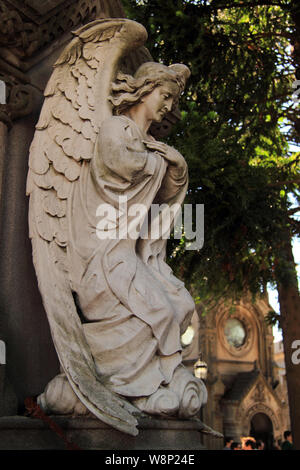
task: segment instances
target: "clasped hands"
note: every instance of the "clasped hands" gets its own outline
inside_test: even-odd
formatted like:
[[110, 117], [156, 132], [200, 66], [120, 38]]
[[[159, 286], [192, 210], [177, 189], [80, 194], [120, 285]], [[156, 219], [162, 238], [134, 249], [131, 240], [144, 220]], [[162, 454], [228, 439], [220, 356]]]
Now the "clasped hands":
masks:
[[160, 155], [171, 164], [183, 169], [186, 167], [186, 163], [182, 155], [175, 149], [162, 142], [161, 142], [153, 140], [149, 141], [143, 141], [143, 142], [148, 149], [152, 151], [156, 152]]

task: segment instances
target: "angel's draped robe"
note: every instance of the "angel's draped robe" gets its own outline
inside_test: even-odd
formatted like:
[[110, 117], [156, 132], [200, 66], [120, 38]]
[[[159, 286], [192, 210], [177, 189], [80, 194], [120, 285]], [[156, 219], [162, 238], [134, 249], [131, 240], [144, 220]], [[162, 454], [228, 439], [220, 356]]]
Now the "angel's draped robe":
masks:
[[[125, 116], [114, 116], [103, 122], [99, 133], [92, 165], [85, 164], [79, 183], [75, 186], [72, 199], [71, 238], [69, 249], [71, 284], [81, 311], [84, 332], [98, 372], [107, 386], [119, 394], [129, 397], [149, 396], [162, 385], [170, 383], [175, 370], [182, 360], [180, 336], [188, 325], [194, 309], [194, 302], [183, 283], [176, 278], [164, 260], [167, 240], [161, 236], [152, 238], [129, 237], [100, 239], [96, 227], [106, 222], [98, 216], [106, 203], [120, 211], [120, 196], [127, 204], [126, 210], [118, 212], [116, 223], [117, 230], [130, 227], [131, 232], [139, 232], [141, 225], [141, 218], [137, 212], [135, 204], [143, 204], [148, 219], [152, 203], [160, 204], [165, 203], [170, 207], [183, 202], [187, 188], [187, 167], [171, 165], [159, 154], [146, 148], [143, 141], [149, 140], [131, 119]], [[148, 221], [149, 234], [155, 224], [165, 231], [174, 223], [174, 216], [167, 221], [163, 214]]]

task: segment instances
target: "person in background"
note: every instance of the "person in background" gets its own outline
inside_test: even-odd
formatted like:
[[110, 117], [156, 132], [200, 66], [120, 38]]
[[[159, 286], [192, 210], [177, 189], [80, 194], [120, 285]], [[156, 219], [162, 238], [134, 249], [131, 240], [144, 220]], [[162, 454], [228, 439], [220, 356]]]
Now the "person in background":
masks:
[[223, 450], [231, 450], [231, 444], [233, 443], [233, 439], [228, 437], [226, 438], [225, 439], [225, 444]]
[[[255, 441], [254, 437], [248, 436], [246, 437], [241, 437], [242, 445], [242, 450], [248, 450], [252, 450], [256, 448], [256, 439]], [[246, 446], [248, 442], [248, 448], [246, 449]], [[249, 441], [253, 442], [251, 443], [253, 444], [249, 444]], [[249, 445], [251, 445], [251, 448], [249, 448]]]
[[230, 450], [241, 450], [241, 444], [238, 442], [232, 442], [231, 447], [230, 445]]
[[265, 448], [265, 443], [263, 441], [259, 440], [256, 442], [256, 446], [257, 450], [264, 450]]
[[243, 449], [244, 450], [254, 450], [256, 449], [256, 445], [255, 441], [251, 440], [253, 439], [248, 439], [245, 443]]
[[287, 430], [284, 433], [284, 440], [281, 445], [281, 450], [293, 450], [294, 448], [293, 444], [291, 431]]
[[272, 447], [271, 445], [271, 450], [281, 450], [281, 439], [275, 440], [273, 438]]

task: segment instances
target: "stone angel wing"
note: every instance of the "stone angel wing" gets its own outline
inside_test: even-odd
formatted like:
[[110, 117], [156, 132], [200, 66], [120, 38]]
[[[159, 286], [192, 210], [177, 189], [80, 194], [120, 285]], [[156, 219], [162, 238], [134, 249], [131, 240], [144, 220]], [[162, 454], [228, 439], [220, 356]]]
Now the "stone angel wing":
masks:
[[85, 338], [68, 277], [68, 257], [70, 200], [74, 184], [81, 177], [83, 165], [91, 160], [101, 122], [112, 114], [108, 98], [110, 87], [118, 69], [119, 62], [131, 49], [141, 46], [147, 38], [146, 30], [140, 24], [124, 19], [110, 19], [108, 20], [97, 20], [81, 28], [74, 33], [74, 38], [65, 49], [54, 66], [54, 70], [45, 90], [45, 100], [30, 150], [27, 186], [27, 193], [30, 197], [29, 212], [29, 228], [33, 251], [33, 260], [43, 301], [47, 315], [55, 347], [62, 367], [74, 392], [80, 400], [96, 417], [119, 430], [133, 435], [137, 434], [137, 420], [133, 415], [136, 409], [125, 400], [107, 389], [96, 372], [94, 362]]

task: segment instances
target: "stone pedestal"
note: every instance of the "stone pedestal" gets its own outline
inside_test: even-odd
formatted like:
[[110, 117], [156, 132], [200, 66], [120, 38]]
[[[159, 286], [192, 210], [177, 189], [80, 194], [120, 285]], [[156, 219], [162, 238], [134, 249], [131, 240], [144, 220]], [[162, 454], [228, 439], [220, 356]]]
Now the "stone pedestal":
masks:
[[5, 365], [0, 364], [0, 417], [5, 415], [17, 413], [18, 404], [17, 403], [17, 398], [11, 385], [5, 373]]
[[62, 430], [64, 438], [49, 428], [47, 424], [39, 419], [19, 416], [0, 417], [0, 450], [66, 450], [65, 438], [81, 450], [184, 450], [199, 450], [204, 449], [201, 443], [201, 424], [189, 421], [165, 420], [146, 418], [140, 421], [138, 436], [134, 437], [115, 430], [96, 419], [81, 417], [77, 418], [56, 416], [51, 418]]

